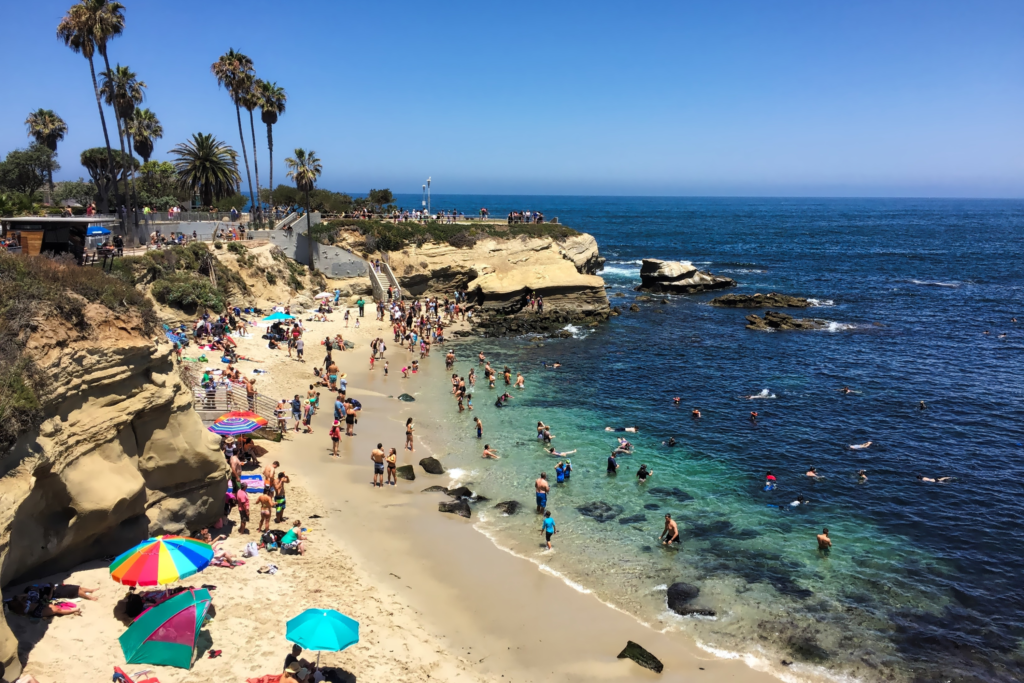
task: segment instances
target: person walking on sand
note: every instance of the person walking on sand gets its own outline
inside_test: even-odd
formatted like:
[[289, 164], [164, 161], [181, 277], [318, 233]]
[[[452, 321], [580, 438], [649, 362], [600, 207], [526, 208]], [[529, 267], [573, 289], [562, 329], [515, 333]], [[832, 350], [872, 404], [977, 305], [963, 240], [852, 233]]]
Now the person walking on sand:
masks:
[[818, 550], [826, 555], [831, 550], [832, 542], [829, 536], [829, 528], [824, 528], [822, 533], [817, 536]]
[[387, 471], [387, 483], [393, 486], [397, 485], [397, 450], [392, 447], [390, 449], [386, 459]]
[[274, 412], [277, 418], [277, 424], [279, 432], [282, 434], [288, 429], [287, 424], [287, 419], [288, 401], [283, 398], [277, 405]]
[[247, 525], [250, 518], [250, 503], [247, 491], [247, 483], [241, 482], [235, 496], [236, 503], [239, 511], [240, 521], [238, 532], [244, 534], [248, 534]]
[[558, 532], [557, 531], [555, 522], [551, 515], [551, 511], [545, 511], [542, 526], [542, 531], [545, 535], [547, 549], [552, 551], [551, 537]]
[[371, 453], [371, 459], [375, 465], [373, 465], [374, 471], [372, 484], [376, 487], [383, 487], [385, 466], [384, 465], [385, 455], [383, 448], [382, 443], [378, 443], [376, 448]]
[[279, 472], [274, 483], [274, 491], [275, 493], [274, 502], [276, 513], [275, 523], [281, 523], [285, 521], [284, 512], [286, 508], [286, 491], [285, 484], [290, 483], [290, 478], [283, 472]]
[[672, 519], [670, 514], [665, 514], [665, 525], [660, 538], [662, 545], [668, 545], [679, 542], [679, 532], [676, 522]]
[[339, 446], [341, 434], [340, 421], [335, 419], [329, 433], [332, 443], [332, 457], [339, 457]]
[[293, 400], [290, 402], [291, 406], [292, 417], [295, 423], [294, 426], [294, 431], [299, 433], [300, 425], [302, 422], [302, 403], [298, 394], [295, 394]]
[[274, 489], [270, 486], [267, 486], [262, 494], [256, 499], [260, 507], [260, 519], [258, 527], [258, 532], [270, 531], [271, 518], [274, 501], [268, 493]]
[[411, 417], [407, 419], [406, 426], [406, 439], [405, 448], [411, 452], [414, 452], [413, 439], [413, 433], [414, 429], [413, 422], [413, 418]]
[[535, 482], [535, 486], [537, 509], [538, 513], [543, 513], [545, 511], [547, 502], [547, 496], [550, 489], [546, 474], [542, 472], [539, 477]]

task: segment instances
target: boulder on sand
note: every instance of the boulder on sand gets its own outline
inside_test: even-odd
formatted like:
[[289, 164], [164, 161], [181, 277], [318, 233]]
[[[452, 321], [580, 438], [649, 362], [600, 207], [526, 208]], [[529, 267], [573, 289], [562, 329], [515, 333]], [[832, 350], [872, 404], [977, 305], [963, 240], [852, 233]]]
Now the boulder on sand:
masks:
[[729, 294], [717, 297], [710, 302], [711, 306], [742, 308], [784, 308], [788, 307], [799, 308], [805, 308], [812, 305], [806, 298], [782, 294], [775, 292], [765, 294], [758, 293], [752, 294]]
[[438, 508], [440, 512], [444, 512], [457, 514], [466, 518], [471, 518], [472, 512], [468, 502], [462, 499], [452, 501], [440, 502]]
[[791, 330], [818, 330], [827, 327], [827, 322], [823, 320], [807, 318], [803, 319], [794, 318], [786, 314], [771, 311], [767, 311], [762, 319], [754, 313], [745, 317], [748, 322], [746, 329], [761, 331], [780, 330], [784, 331]]
[[439, 475], [444, 473], [445, 469], [437, 459], [432, 457], [426, 457], [419, 461], [420, 466], [429, 474]]
[[407, 393], [403, 393], [398, 396], [398, 399], [404, 402], [414, 402], [416, 399]]
[[665, 261], [657, 259], [643, 259], [640, 275], [641, 279], [640, 291], [680, 294], [689, 294], [735, 286], [735, 281], [730, 278], [716, 276], [707, 271], [700, 271], [690, 262]]
[[414, 469], [412, 465], [403, 465], [397, 467], [396, 472], [396, 477], [400, 479], [407, 480], [415, 480], [415, 476]]
[[423, 493], [447, 493], [447, 487], [441, 486], [431, 486], [422, 490]]
[[521, 509], [522, 505], [518, 502], [513, 500], [500, 502], [493, 507], [499, 510], [505, 514], [510, 516], [516, 514]]
[[642, 667], [647, 668], [657, 673], [661, 673], [664, 667], [661, 661], [648, 651], [638, 644], [632, 641], [627, 641], [626, 647], [618, 654], [617, 658], [622, 659], [627, 658], [632, 660]]
[[474, 494], [472, 490], [465, 486], [461, 486], [459, 487], [445, 490], [448, 495], [455, 499], [468, 498], [472, 498]]

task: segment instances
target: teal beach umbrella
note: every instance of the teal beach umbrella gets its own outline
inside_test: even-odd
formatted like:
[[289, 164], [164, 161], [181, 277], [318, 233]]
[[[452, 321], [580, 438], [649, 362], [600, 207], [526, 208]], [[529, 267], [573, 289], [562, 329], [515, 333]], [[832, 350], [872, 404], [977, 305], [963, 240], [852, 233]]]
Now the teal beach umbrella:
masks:
[[341, 651], [359, 641], [359, 623], [349, 617], [334, 610], [322, 609], [309, 609], [287, 622], [286, 639], [308, 650], [319, 651]]
[[268, 321], [291, 320], [295, 317], [282, 312], [276, 312], [262, 319], [264, 321]]
[[137, 619], [119, 639], [127, 664], [149, 664], [171, 666], [187, 669], [191, 668], [196, 639], [210, 607], [211, 599], [209, 591], [205, 589], [195, 590], [189, 589], [141, 614]]

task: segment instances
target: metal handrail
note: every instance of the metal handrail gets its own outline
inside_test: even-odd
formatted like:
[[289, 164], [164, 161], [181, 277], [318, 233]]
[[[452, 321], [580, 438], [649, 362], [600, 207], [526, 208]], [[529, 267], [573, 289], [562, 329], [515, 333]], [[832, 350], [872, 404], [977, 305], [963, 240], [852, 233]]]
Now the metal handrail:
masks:
[[372, 263], [367, 263], [369, 276], [375, 300], [379, 302], [385, 302], [387, 297], [385, 288], [383, 287], [377, 274], [374, 269]]
[[298, 219], [300, 215], [296, 212], [292, 212], [287, 216], [275, 225], [275, 229], [285, 229], [294, 224]]
[[382, 269], [392, 288], [393, 292], [392, 296], [394, 300], [401, 300], [403, 297], [402, 289], [390, 266], [389, 261], [386, 259], [381, 262]]

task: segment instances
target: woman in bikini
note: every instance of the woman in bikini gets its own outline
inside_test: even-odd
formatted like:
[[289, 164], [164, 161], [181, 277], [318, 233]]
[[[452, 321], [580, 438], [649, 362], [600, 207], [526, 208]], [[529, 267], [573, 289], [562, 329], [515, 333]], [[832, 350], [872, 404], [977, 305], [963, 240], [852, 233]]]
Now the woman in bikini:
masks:
[[406, 442], [405, 446], [410, 452], [414, 452], [413, 441], [413, 433], [414, 429], [413, 424], [413, 420], [411, 417], [407, 419], [406, 428]]
[[396, 474], [397, 462], [397, 452], [395, 448], [391, 448], [386, 458], [387, 472], [387, 483], [391, 485], [397, 485], [397, 478]]

